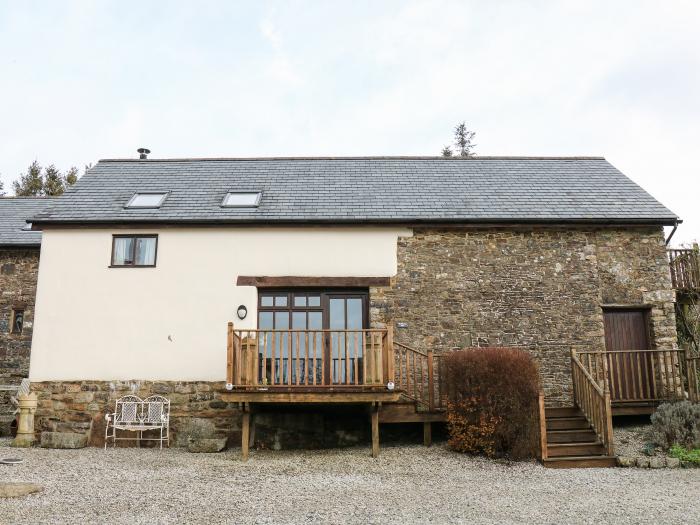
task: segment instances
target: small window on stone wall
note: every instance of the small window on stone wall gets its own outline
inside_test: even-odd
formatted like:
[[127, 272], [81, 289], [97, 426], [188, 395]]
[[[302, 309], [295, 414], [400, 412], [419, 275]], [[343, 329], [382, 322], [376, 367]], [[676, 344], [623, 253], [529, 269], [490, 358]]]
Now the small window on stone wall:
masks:
[[14, 334], [21, 334], [23, 330], [24, 320], [24, 308], [13, 308], [12, 313], [12, 321], [10, 333]]

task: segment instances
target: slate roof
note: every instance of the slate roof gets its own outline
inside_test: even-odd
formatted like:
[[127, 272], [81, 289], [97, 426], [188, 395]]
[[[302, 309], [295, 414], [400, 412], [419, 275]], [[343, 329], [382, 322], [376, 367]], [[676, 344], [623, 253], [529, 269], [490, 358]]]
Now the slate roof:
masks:
[[28, 197], [0, 197], [0, 246], [37, 247], [41, 245], [41, 231], [22, 230], [27, 227], [27, 220], [39, 212], [46, 206], [48, 199], [44, 198]]
[[[55, 200], [33, 220], [38, 224], [75, 223], [349, 223], [542, 222], [555, 223], [584, 222], [673, 224], [678, 217], [603, 158], [560, 158], [482, 157], [468, 159], [433, 157], [356, 157], [352, 158], [310, 158], [102, 160], [61, 197]], [[220, 205], [227, 191], [262, 190], [262, 199], [258, 208], [225, 208]], [[160, 209], [125, 209], [134, 192], [167, 191], [168, 195]]]

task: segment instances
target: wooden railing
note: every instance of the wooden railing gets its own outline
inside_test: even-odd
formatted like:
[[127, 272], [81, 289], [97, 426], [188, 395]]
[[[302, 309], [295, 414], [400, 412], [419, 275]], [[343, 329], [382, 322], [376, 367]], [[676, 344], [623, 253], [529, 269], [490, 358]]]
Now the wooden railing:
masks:
[[540, 455], [540, 459], [543, 461], [548, 458], [547, 435], [546, 422], [545, 395], [543, 389], [540, 389], [538, 397], [539, 427]]
[[681, 359], [680, 363], [682, 368], [682, 373], [685, 379], [685, 384], [687, 389], [688, 399], [691, 401], [700, 403], [700, 356], [694, 355], [688, 350], [684, 350], [685, 359]]
[[[605, 381], [601, 387], [598, 381], [584, 365], [576, 351], [571, 349], [571, 361], [575, 403], [582, 411], [598, 437], [605, 447], [609, 456], [614, 454], [613, 442], [611, 397]], [[603, 360], [601, 366], [605, 375], [607, 367], [607, 361]]]
[[443, 391], [440, 375], [442, 359], [440, 355], [434, 355], [432, 351], [423, 352], [398, 342], [394, 342], [395, 367], [393, 375], [396, 388], [402, 391], [404, 395], [417, 403], [419, 407], [432, 411], [444, 408]]
[[613, 404], [648, 402], [656, 403], [669, 400], [688, 399], [700, 402], [698, 383], [698, 363], [700, 358], [692, 356], [687, 351], [675, 349], [668, 350], [655, 349], [653, 350], [621, 350], [600, 352], [596, 351], [585, 351], [577, 353], [578, 358], [585, 370], [594, 380], [599, 387], [609, 389]]
[[232, 322], [228, 324], [227, 364], [227, 382], [235, 387], [282, 387], [295, 388], [352, 387], [365, 386], [385, 388], [393, 372], [393, 348], [391, 344], [391, 329], [333, 330], [279, 330], [235, 329]]
[[444, 408], [445, 404], [442, 385], [439, 379], [442, 359], [431, 351], [424, 352], [393, 341], [393, 328], [352, 330], [280, 330], [234, 329], [233, 323], [228, 323], [227, 383], [237, 388], [265, 389], [274, 388], [296, 389], [309, 388], [359, 388], [386, 389], [390, 383], [407, 398], [415, 402], [419, 409], [432, 411]]
[[689, 249], [669, 249], [668, 253], [672, 284], [673, 288], [679, 290], [700, 290], [700, 251], [696, 248]]

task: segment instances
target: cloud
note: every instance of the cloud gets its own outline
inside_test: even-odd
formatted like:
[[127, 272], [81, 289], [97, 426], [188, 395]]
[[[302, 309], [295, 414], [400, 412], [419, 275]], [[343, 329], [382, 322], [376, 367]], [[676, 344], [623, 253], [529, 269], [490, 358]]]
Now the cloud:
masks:
[[279, 32], [276, 28], [274, 23], [271, 19], [266, 17], [260, 21], [259, 28], [260, 33], [266, 41], [270, 43], [273, 47], [278, 48], [281, 44], [282, 40], [281, 36]]
[[507, 1], [207, 3], [204, 7], [187, 2], [169, 1], [168, 8], [144, 7], [135, 19], [132, 10], [141, 4], [90, 4], [89, 10], [46, 2], [45, 9], [32, 9], [18, 2], [0, 7], [0, 64], [5, 82], [0, 83], [0, 169], [7, 186], [34, 158], [66, 168], [105, 157], [134, 156], [137, 146], [151, 147], [154, 156], [435, 154], [449, 141], [453, 126], [463, 119], [476, 131], [479, 154], [603, 155], [687, 221], [675, 236], [682, 240], [700, 236], [700, 214], [691, 189], [698, 178], [695, 156], [700, 127], [700, 3], [635, 1], [527, 2]]

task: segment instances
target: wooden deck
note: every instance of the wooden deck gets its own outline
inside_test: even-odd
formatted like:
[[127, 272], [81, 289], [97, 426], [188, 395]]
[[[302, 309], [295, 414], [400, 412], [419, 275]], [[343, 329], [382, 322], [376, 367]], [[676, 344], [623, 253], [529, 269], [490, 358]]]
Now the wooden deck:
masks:
[[[687, 399], [700, 402], [700, 389], [699, 378], [700, 358], [682, 349], [652, 349], [650, 350], [620, 350], [600, 352], [572, 352], [572, 360], [578, 360], [594, 382], [602, 388], [608, 390], [614, 415], [621, 414], [644, 413], [661, 403], [667, 401]], [[574, 376], [574, 389], [582, 381]]]
[[372, 455], [376, 457], [379, 452], [378, 423], [424, 423], [424, 444], [429, 445], [431, 441], [431, 426], [433, 422], [444, 421], [444, 398], [440, 384], [436, 379], [441, 360], [431, 352], [423, 352], [393, 341], [393, 329], [331, 330], [279, 330], [235, 329], [232, 322], [228, 324], [227, 381], [226, 390], [220, 393], [223, 401], [239, 403], [243, 413], [242, 452], [247, 459], [250, 441], [251, 415], [255, 413], [257, 404], [345, 404], [366, 405], [369, 415], [372, 437]]
[[[336, 330], [238, 330], [228, 323], [227, 386], [221, 394], [224, 401], [239, 403], [243, 413], [242, 451], [245, 458], [249, 453], [251, 417], [259, 404], [351, 404], [367, 406], [372, 436], [372, 456], [379, 454], [379, 423], [424, 423], [424, 443], [431, 444], [431, 423], [445, 421], [446, 394], [440, 381], [441, 357], [394, 341], [392, 329]], [[540, 399], [542, 430], [542, 460], [547, 460], [550, 453], [559, 455], [545, 463], [549, 466], [609, 464], [613, 449], [612, 419], [614, 415], [649, 414], [663, 401], [681, 399], [700, 401], [700, 358], [675, 349], [596, 351], [576, 351], [572, 349], [571, 358], [575, 405], [571, 409], [576, 410], [575, 421], [561, 415], [546, 417], [544, 398]], [[566, 457], [562, 453], [587, 449], [599, 451], [596, 457]], [[560, 429], [547, 426], [585, 423], [585, 428]], [[576, 440], [584, 432], [594, 440], [582, 444]], [[560, 440], [553, 445], [547, 441], [550, 436]], [[570, 434], [573, 442], [562, 441]]]
[[308, 391], [294, 389], [289, 391], [279, 390], [267, 390], [261, 391], [245, 390], [225, 391], [221, 393], [222, 400], [227, 402], [250, 403], [266, 403], [283, 404], [287, 403], [304, 404], [352, 404], [395, 403], [401, 400], [401, 392], [397, 391], [358, 390], [356, 391], [319, 389]]

